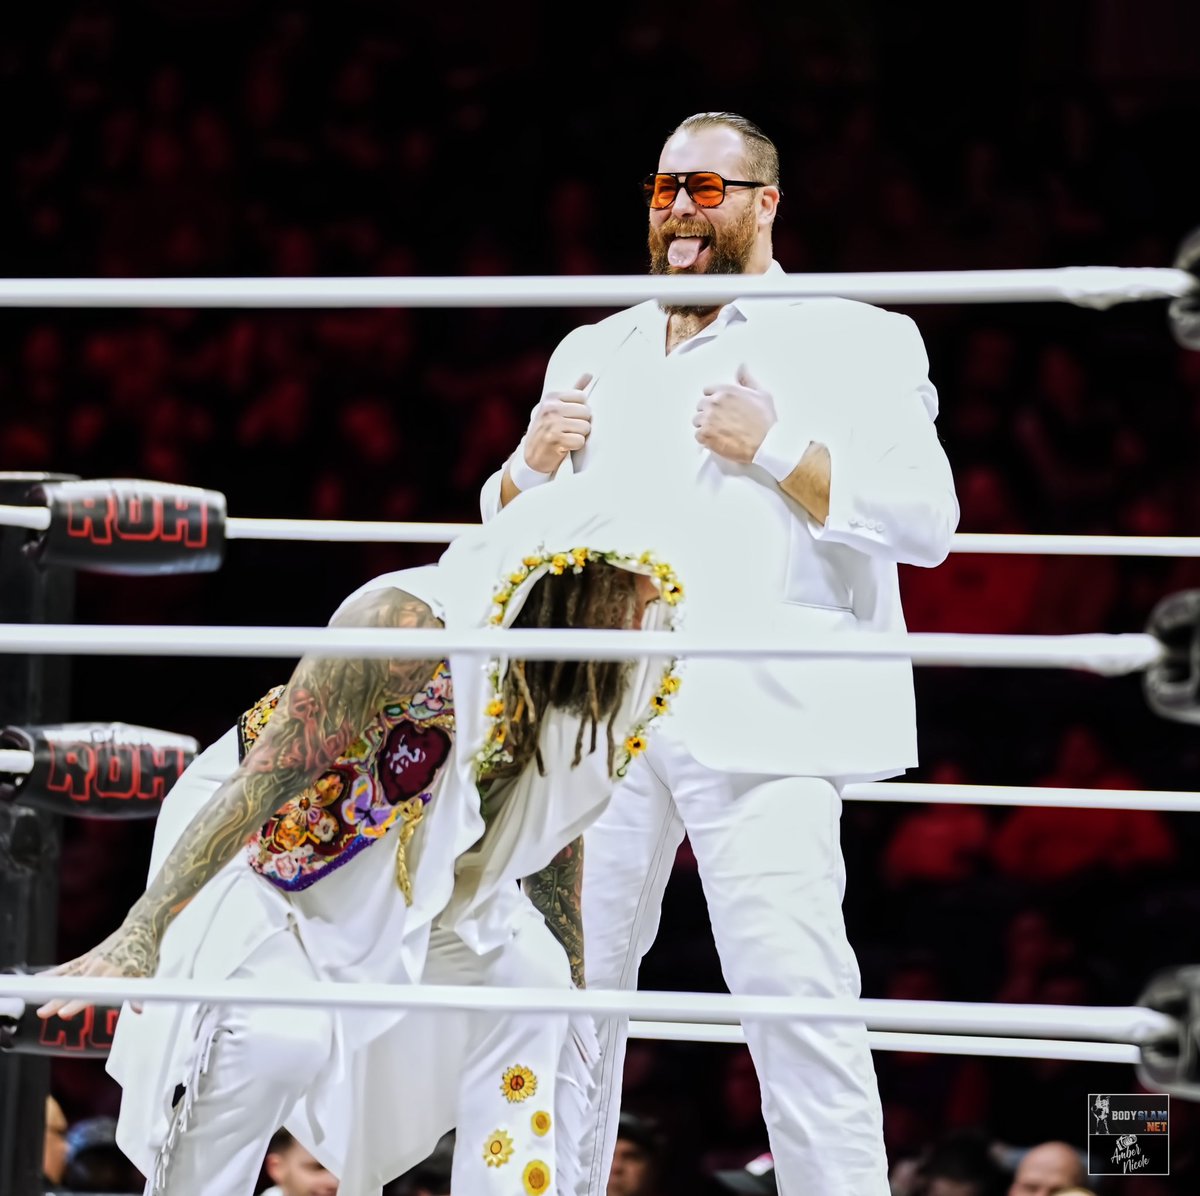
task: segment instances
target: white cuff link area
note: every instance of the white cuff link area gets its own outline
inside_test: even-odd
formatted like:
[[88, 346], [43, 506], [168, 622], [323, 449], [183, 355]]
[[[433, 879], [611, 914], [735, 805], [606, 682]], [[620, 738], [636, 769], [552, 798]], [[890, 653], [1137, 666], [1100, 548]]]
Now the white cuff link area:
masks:
[[550, 481], [554, 474], [535, 470], [526, 463], [524, 439], [509, 460], [507, 467], [510, 479], [520, 492], [526, 491]]
[[811, 437], [797, 429], [791, 428], [777, 421], [768, 431], [753, 458], [753, 463], [766, 470], [778, 483], [782, 483], [796, 468], [811, 442]]

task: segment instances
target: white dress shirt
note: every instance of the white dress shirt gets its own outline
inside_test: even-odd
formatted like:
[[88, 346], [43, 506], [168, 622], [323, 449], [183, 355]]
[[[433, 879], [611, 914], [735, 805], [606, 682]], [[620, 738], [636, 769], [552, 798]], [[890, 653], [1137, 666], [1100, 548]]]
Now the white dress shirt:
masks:
[[[749, 628], [787, 640], [846, 629], [905, 632], [896, 563], [935, 566], [945, 558], [960, 515], [951, 471], [936, 431], [937, 398], [921, 336], [910, 318], [862, 303], [842, 300], [736, 299], [706, 328], [666, 354], [667, 317], [652, 300], [572, 331], [557, 345], [546, 370], [545, 389], [570, 389], [582, 373], [591, 373], [592, 433], [560, 471], [611, 472], [613, 493], [636, 492], [647, 505], [672, 504], [692, 529], [691, 546], [672, 561], [688, 593], [688, 629], [710, 633]], [[912, 667], [908, 660], [792, 658], [778, 661], [694, 660], [686, 663], [672, 721], [699, 761], [719, 770], [862, 780], [896, 775], [917, 763]], [[820, 526], [784, 492], [765, 464], [739, 464], [699, 446], [691, 420], [705, 386], [734, 382], [741, 364], [774, 399], [778, 420], [759, 458], [799, 458], [811, 440], [828, 447], [832, 474], [828, 519]], [[499, 510], [501, 468], [483, 486], [480, 511], [486, 520]]]

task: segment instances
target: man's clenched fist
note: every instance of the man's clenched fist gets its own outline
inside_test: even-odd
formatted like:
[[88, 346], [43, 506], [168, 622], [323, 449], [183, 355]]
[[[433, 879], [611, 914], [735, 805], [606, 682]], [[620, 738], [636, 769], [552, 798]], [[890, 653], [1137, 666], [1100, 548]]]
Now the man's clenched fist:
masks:
[[702, 445], [722, 457], [742, 463], [751, 462], [777, 417], [772, 396], [753, 379], [745, 365], [740, 365], [734, 383], [705, 387], [691, 424], [696, 428], [695, 438]]
[[592, 380], [592, 374], [584, 374], [571, 390], [547, 391], [533, 411], [523, 442], [525, 462], [529, 468], [541, 473], [554, 473], [567, 455], [582, 448], [591, 430], [592, 413], [588, 405], [585, 390]]

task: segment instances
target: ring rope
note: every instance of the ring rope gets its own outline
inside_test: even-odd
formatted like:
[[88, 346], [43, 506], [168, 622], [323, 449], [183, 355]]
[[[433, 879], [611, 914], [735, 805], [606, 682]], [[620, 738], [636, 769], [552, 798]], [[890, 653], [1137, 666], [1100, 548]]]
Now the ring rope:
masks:
[[0, 775], [23, 776], [27, 775], [33, 770], [35, 761], [33, 752], [15, 749], [0, 749]]
[[[842, 800], [868, 802], [984, 805], [988, 806], [1140, 810], [1171, 812], [1200, 812], [1200, 792], [1174, 791], [1120, 790], [1026, 786], [1002, 786], [908, 782], [872, 782], [847, 785], [842, 792]], [[0, 749], [0, 775], [25, 776], [32, 772], [35, 762], [34, 752], [18, 749]]]
[[[1140, 1053], [1134, 1044], [1061, 1040], [916, 1033], [906, 1034], [882, 1031], [868, 1031], [869, 1046], [874, 1050], [1000, 1057], [1010, 1057], [1133, 1064], [1139, 1063]], [[744, 1044], [746, 1040], [741, 1025], [727, 1025], [666, 1022], [630, 1021], [629, 1037], [660, 1041], [681, 1041], [718, 1044]]]
[[1010, 786], [908, 782], [849, 783], [842, 791], [843, 800], [870, 802], [949, 804], [967, 804], [989, 806], [1133, 810], [1173, 812], [1200, 812], [1200, 792], [1179, 791], [1115, 790], [1026, 786]]
[[872, 999], [832, 999], [675, 992], [634, 992], [596, 989], [568, 990], [525, 987], [483, 989], [477, 986], [427, 985], [423, 986], [297, 980], [280, 989], [245, 980], [201, 981], [188, 978], [131, 979], [89, 976], [59, 976], [44, 974], [0, 976], [0, 995], [30, 1000], [81, 999], [100, 1004], [161, 1002], [326, 1008], [333, 1006], [360, 1009], [440, 1009], [621, 1016], [637, 1015], [641, 1020], [731, 1024], [747, 1020], [777, 1021], [786, 1020], [857, 1021], [877, 1030], [1017, 1036], [1132, 1043], [1137, 1044], [1177, 1037], [1179, 1028], [1174, 1018], [1142, 1006], [1078, 1007], [994, 1003]]
[[308, 627], [28, 624], [0, 624], [0, 653], [175, 656], [298, 657], [310, 652], [329, 657], [440, 659], [451, 653], [490, 657], [503, 654], [524, 659], [621, 660], [645, 656], [711, 658], [893, 658], [910, 660], [915, 665], [1077, 669], [1112, 676], [1140, 671], [1164, 658], [1165, 648], [1155, 636], [1145, 633], [1109, 633], [1050, 635], [907, 633], [846, 631], [820, 638], [811, 636], [781, 645], [778, 636], [745, 631], [719, 643], [685, 632], [534, 629], [500, 629], [453, 632], [448, 630]]
[[[1122, 1063], [1135, 1064], [1139, 1058], [1138, 1047], [1130, 1043], [974, 1036], [933, 1033], [905, 1033], [882, 1031], [868, 1031], [869, 1044], [873, 1050], [908, 1051], [935, 1054], [959, 1054]], [[651, 1040], [743, 1045], [746, 1036], [740, 1024], [727, 1024], [632, 1020], [629, 1025], [629, 1037]], [[26, 1002], [19, 998], [0, 998], [0, 1017], [19, 1019], [25, 1011]]]
[[1043, 269], [759, 275], [740, 276], [735, 287], [723, 277], [648, 275], [429, 277], [12, 278], [0, 280], [0, 307], [270, 308], [627, 306], [655, 298], [676, 302], [720, 304], [730, 301], [731, 291], [739, 297], [844, 297], [877, 304], [969, 302], [1067, 302], [1101, 311], [1121, 302], [1183, 297], [1197, 291], [1197, 278], [1184, 269], [1092, 266]]
[[[369, 521], [231, 517], [224, 522], [225, 539], [307, 542], [407, 543], [447, 544], [480, 524], [467, 522]], [[954, 553], [998, 555], [1021, 555], [1124, 556], [1190, 558], [1200, 556], [1200, 537], [1166, 536], [1003, 534], [984, 533], [955, 533], [949, 550]], [[0, 525], [44, 532], [51, 526], [51, 513], [48, 507], [0, 505]]]

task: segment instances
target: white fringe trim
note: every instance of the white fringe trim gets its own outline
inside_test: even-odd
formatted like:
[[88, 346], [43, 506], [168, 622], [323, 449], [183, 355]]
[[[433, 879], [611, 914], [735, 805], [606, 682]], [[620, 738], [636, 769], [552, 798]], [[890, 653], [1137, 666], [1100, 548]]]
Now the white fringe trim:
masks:
[[594, 1086], [594, 1073], [600, 1057], [600, 1045], [593, 1016], [583, 1015], [570, 1018], [568, 1035], [561, 1054], [557, 1078], [556, 1113], [557, 1196], [586, 1196], [587, 1177], [582, 1165], [580, 1146], [586, 1136], [586, 1128], [592, 1112], [591, 1097]]
[[210, 1025], [216, 1013], [215, 1007], [204, 1007], [198, 1013], [196, 1034], [198, 1045], [189, 1073], [184, 1082], [184, 1092], [175, 1107], [167, 1133], [157, 1153], [152, 1171], [144, 1190], [144, 1196], [168, 1196], [167, 1187], [172, 1159], [180, 1139], [190, 1126], [195, 1103], [198, 1097], [202, 1079], [208, 1072], [212, 1051], [218, 1037], [228, 1031], [220, 1025]]

